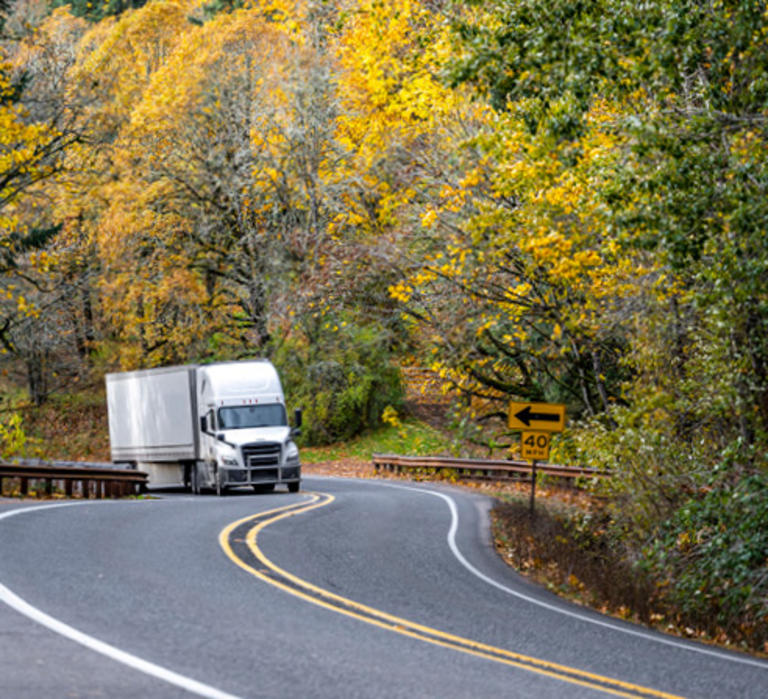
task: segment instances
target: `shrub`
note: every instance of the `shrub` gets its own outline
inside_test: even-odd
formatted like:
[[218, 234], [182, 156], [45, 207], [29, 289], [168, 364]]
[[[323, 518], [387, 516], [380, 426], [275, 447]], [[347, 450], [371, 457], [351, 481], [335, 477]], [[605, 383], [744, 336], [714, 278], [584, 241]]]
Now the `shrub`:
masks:
[[310, 445], [328, 444], [348, 439], [368, 428], [378, 426], [383, 410], [388, 406], [398, 407], [402, 404], [403, 396], [399, 370], [391, 361], [385, 335], [373, 327], [361, 328], [346, 326], [312, 344], [303, 336], [294, 337], [285, 342], [275, 354], [274, 361], [281, 374], [288, 399], [292, 405], [301, 406], [304, 411], [303, 444]]
[[661, 597], [675, 606], [687, 624], [705, 629], [713, 635], [723, 632], [760, 649], [768, 640], [768, 508], [768, 475], [756, 473], [734, 482], [721, 482], [701, 490], [698, 496], [690, 499], [677, 509], [673, 516], [659, 527], [657, 534], [644, 549], [646, 559], [642, 565], [659, 581]]

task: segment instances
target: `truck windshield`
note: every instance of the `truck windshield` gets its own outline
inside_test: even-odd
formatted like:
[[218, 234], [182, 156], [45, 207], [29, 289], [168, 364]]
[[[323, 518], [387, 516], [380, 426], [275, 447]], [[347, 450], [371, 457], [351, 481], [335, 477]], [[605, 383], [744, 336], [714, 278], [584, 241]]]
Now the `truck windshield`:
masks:
[[218, 410], [218, 429], [234, 429], [273, 426], [287, 426], [286, 410], [282, 404], [265, 404], [263, 405], [251, 405], [231, 407], [223, 407]]

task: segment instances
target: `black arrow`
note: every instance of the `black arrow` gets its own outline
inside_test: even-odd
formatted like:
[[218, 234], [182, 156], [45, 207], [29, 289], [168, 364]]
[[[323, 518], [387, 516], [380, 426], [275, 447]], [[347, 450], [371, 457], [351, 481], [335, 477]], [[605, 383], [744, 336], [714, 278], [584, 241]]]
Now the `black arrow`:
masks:
[[548, 422], [560, 422], [560, 415], [556, 413], [535, 413], [531, 411], [531, 406], [526, 406], [524, 409], [515, 414], [515, 417], [521, 422], [530, 427], [531, 421]]

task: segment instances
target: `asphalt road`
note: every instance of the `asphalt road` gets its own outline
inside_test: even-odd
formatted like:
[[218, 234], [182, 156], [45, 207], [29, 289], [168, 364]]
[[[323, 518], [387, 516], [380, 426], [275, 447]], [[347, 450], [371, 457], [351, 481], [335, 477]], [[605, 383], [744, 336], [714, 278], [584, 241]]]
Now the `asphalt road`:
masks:
[[75, 697], [561, 697], [768, 697], [768, 663], [656, 634], [565, 603], [521, 579], [500, 560], [490, 546], [486, 498], [454, 489], [311, 477], [300, 494], [201, 496], [167, 494], [156, 500], [99, 502], [51, 507], [0, 501], [0, 691], [0, 698]]

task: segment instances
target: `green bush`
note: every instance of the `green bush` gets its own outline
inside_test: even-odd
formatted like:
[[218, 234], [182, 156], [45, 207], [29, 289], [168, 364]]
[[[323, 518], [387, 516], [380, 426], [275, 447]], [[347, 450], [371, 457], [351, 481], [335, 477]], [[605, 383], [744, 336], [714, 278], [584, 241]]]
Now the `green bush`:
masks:
[[768, 476], [758, 473], [742, 478], [735, 483], [721, 482], [707, 488], [678, 508], [672, 517], [660, 526], [657, 534], [644, 550], [646, 560], [642, 564], [660, 584], [660, 596], [675, 606], [687, 624], [697, 626], [715, 634], [723, 631], [753, 647], [762, 648], [768, 637]]
[[349, 439], [366, 429], [379, 425], [381, 414], [388, 405], [398, 407], [402, 404], [403, 396], [399, 369], [391, 362], [386, 336], [375, 327], [360, 328], [347, 325], [310, 343], [305, 336], [295, 336], [284, 342], [275, 355], [274, 361], [281, 374], [289, 403], [304, 410], [304, 423], [301, 443], [307, 445], [321, 445]]

